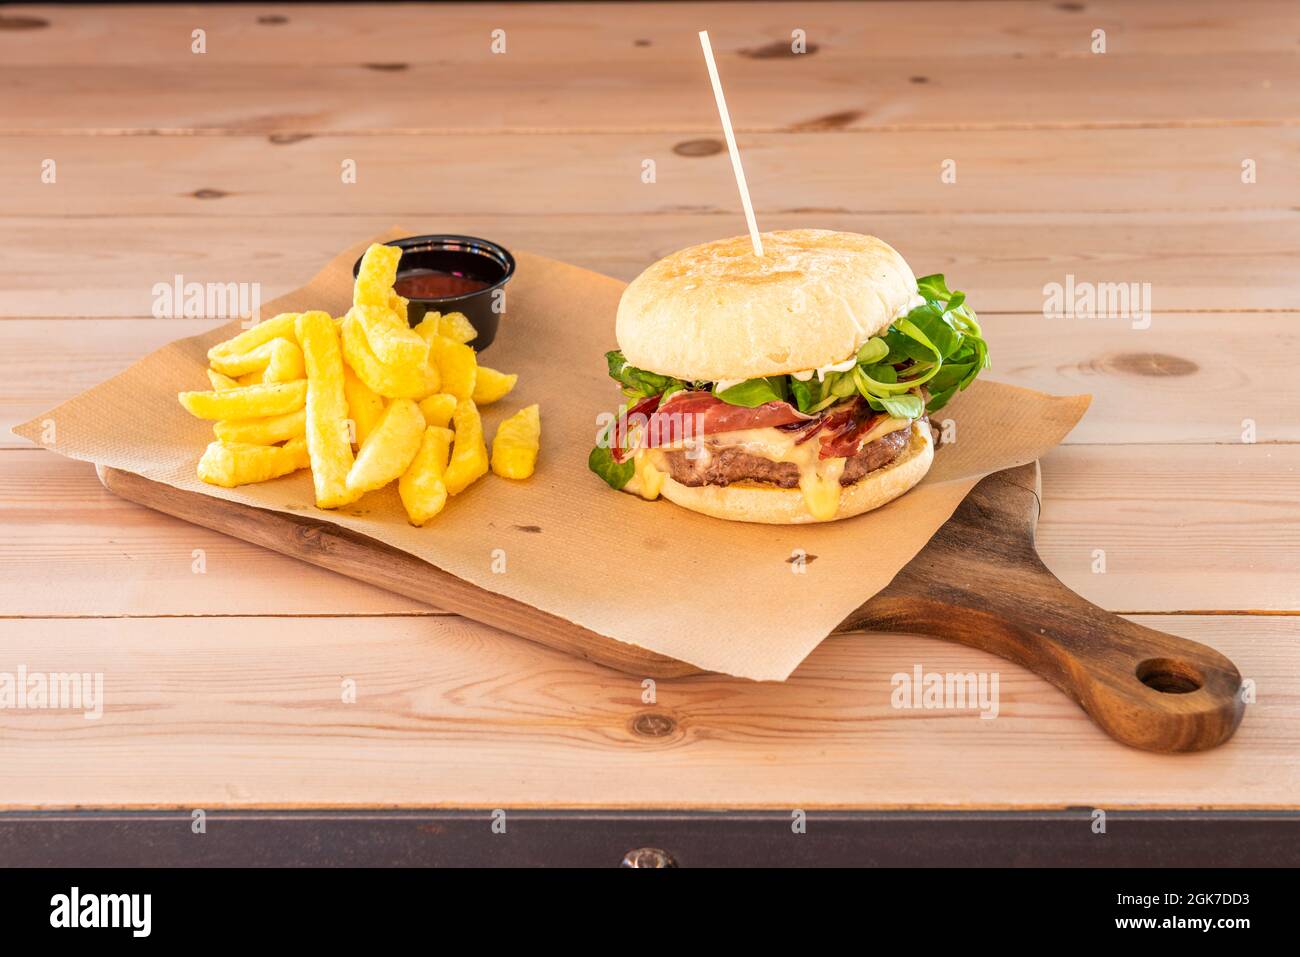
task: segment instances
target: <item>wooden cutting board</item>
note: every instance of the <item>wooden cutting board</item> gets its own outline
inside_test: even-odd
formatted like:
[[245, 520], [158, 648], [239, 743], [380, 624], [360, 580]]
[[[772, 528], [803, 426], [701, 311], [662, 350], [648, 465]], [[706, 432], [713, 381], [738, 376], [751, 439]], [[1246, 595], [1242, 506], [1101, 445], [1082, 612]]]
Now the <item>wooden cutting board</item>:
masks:
[[[927, 545], [888, 586], [847, 618], [836, 630], [919, 634], [968, 644], [1007, 658], [1042, 676], [1074, 699], [1104, 731], [1125, 744], [1153, 751], [1195, 751], [1214, 747], [1232, 736], [1244, 712], [1239, 671], [1229, 659], [1205, 645], [1134, 624], [1085, 601], [1062, 584], [1039, 560], [1034, 543], [1039, 507], [1039, 470], [1037, 462], [986, 477]], [[107, 489], [126, 499], [625, 672], [660, 678], [699, 673], [693, 666], [622, 643], [464, 581], [402, 551], [324, 521], [254, 508], [172, 488], [124, 471], [99, 466], [99, 477]]]

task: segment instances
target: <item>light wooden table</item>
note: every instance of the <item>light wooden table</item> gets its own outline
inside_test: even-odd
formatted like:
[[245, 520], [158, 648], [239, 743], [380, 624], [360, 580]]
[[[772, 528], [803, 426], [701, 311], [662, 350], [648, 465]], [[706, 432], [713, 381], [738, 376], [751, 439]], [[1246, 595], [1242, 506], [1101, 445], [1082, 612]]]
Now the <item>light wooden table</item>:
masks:
[[[567, 859], [557, 845], [614, 863], [626, 842], [695, 841], [670, 849], [684, 860], [797, 859], [832, 833], [861, 860], [959, 859], [983, 823], [954, 832], [948, 823], [996, 810], [1012, 845], [1055, 835], [1032, 856], [1111, 861], [1154, 853], [1149, 836], [1097, 849], [1088, 809], [1168, 823], [1172, 808], [1247, 829], [1300, 805], [1300, 210], [1300, 11], [1292, 1], [1085, 3], [846, 4], [24, 8], [0, 9], [0, 415], [0, 671], [104, 671], [109, 704], [99, 722], [66, 712], [0, 710], [0, 835], [29, 859], [81, 860], [58, 835], [124, 811], [105, 861], [240, 859], [255, 853], [186, 844], [192, 807], [242, 822], [291, 859], [319, 833], [343, 820], [314, 809], [409, 809], [381, 820], [405, 850], [374, 859], [460, 859], [428, 835], [457, 835], [467, 859]], [[656, 704], [642, 704], [639, 681], [114, 499], [86, 466], [29, 446], [6, 429], [209, 322], [151, 319], [151, 286], [162, 280], [260, 281], [267, 299], [303, 282], [337, 249], [399, 221], [422, 230], [474, 233], [626, 278], [671, 249], [745, 229], [695, 32], [711, 30], [761, 227], [820, 226], [874, 232], [898, 247], [920, 273], [942, 271], [981, 309], [1001, 381], [1096, 397], [1087, 419], [1045, 461], [1040, 553], [1066, 584], [1097, 604], [1222, 649], [1258, 693], [1233, 741], [1211, 753], [1161, 757], [1116, 745], [1046, 681], [974, 650], [920, 638], [849, 636], [828, 641], [782, 686], [708, 677], [659, 682]], [[1001, 717], [891, 709], [889, 676], [919, 663], [929, 670], [1001, 672]], [[1153, 321], [1043, 318], [1043, 286], [1075, 280], [1152, 283]], [[560, 843], [482, 851], [492, 808], [503, 808]], [[789, 842], [792, 809], [810, 813], [808, 842]], [[359, 702], [339, 704], [340, 678], [357, 680]], [[306, 812], [277, 831], [268, 807]], [[792, 30], [806, 30], [808, 54], [788, 55]], [[507, 53], [490, 53], [492, 30], [506, 30]], [[191, 53], [192, 30], [205, 29], [207, 53]], [[207, 574], [192, 573], [193, 550], [206, 551]], [[957, 182], [940, 182], [943, 161], [956, 161]], [[56, 162], [57, 182], [42, 183], [42, 161]], [[644, 159], [656, 161], [656, 182], [641, 182]], [[339, 181], [349, 158], [358, 182]]]

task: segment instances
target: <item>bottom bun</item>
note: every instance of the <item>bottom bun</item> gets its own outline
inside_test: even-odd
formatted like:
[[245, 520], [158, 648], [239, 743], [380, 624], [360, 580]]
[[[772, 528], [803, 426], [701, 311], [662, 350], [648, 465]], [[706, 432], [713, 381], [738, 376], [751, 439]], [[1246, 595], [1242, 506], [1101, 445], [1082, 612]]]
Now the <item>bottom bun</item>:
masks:
[[[734, 483], [728, 486], [707, 485], [687, 487], [665, 476], [661, 493], [663, 497], [684, 508], [720, 519], [768, 524], [800, 524], [818, 521], [807, 508], [802, 492], [797, 488], [788, 489], [757, 483]], [[855, 516], [877, 508], [902, 495], [916, 485], [929, 470], [933, 457], [933, 447], [929, 425], [923, 422], [913, 422], [908, 447], [890, 463], [869, 473], [855, 483], [842, 488], [839, 507], [831, 521]]]

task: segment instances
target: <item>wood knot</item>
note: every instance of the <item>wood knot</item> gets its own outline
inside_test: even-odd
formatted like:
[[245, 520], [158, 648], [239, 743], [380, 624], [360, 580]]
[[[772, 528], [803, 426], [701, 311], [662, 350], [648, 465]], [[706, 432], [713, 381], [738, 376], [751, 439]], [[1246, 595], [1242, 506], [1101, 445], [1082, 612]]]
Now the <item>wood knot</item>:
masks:
[[268, 138], [269, 142], [274, 145], [289, 145], [312, 138], [312, 134], [306, 133], [273, 133]]
[[633, 733], [641, 736], [653, 738], [661, 738], [671, 735], [677, 728], [677, 722], [668, 715], [654, 712], [644, 712], [637, 715], [632, 719], [631, 726]]
[[363, 67], [370, 70], [382, 72], [399, 72], [407, 70], [410, 64], [403, 62], [371, 62], [369, 63], [364, 63]]
[[316, 551], [325, 551], [325, 540], [324, 527], [317, 524], [302, 524], [295, 529], [295, 537], [301, 545]]
[[533, 534], [537, 534], [542, 532], [542, 527], [535, 525], [513, 525], [514, 529], [523, 532]]
[[197, 190], [190, 194], [194, 198], [202, 200], [219, 199], [228, 195], [225, 191], [214, 189], [205, 188]]
[[1120, 373], [1151, 377], [1183, 377], [1192, 375], [1199, 371], [1199, 367], [1195, 362], [1173, 355], [1157, 353], [1121, 353], [1111, 358], [1107, 364]]
[[283, 25], [289, 22], [287, 17], [279, 14], [266, 14], [257, 17], [257, 23], [263, 25]]
[[813, 55], [820, 49], [816, 43], [807, 43], [805, 51], [801, 53], [796, 53], [790, 40], [777, 40], [759, 47], [739, 50], [740, 55], [753, 59], [764, 59], [789, 58]]
[[712, 155], [722, 152], [725, 148], [724, 142], [710, 138], [702, 138], [680, 142], [673, 147], [673, 152], [679, 155], [687, 157], [699, 157]]
[[16, 31], [42, 29], [49, 27], [49, 21], [39, 17], [22, 15], [16, 16], [10, 16], [0, 15], [0, 31]]
[[858, 110], [847, 110], [828, 114], [794, 124], [792, 129], [799, 131], [815, 131], [837, 129], [849, 126], [862, 118], [864, 113]]

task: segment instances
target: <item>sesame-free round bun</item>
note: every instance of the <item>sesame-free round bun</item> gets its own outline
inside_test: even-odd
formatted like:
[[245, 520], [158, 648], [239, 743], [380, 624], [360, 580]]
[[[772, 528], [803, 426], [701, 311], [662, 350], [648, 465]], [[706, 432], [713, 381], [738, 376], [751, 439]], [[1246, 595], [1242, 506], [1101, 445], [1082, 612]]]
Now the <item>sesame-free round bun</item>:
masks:
[[907, 309], [917, 293], [916, 280], [907, 263], [893, 248], [875, 237], [827, 230], [804, 229], [762, 233], [763, 257], [755, 257], [748, 234], [682, 249], [650, 266], [625, 289], [617, 311], [616, 337], [628, 362], [637, 367], [686, 380], [719, 381], [788, 374], [845, 360]]
[[[766, 524], [803, 524], [819, 521], [808, 511], [801, 491], [756, 483], [735, 483], [728, 486], [706, 485], [695, 487], [683, 485], [666, 476], [660, 494], [679, 506], [716, 518]], [[916, 485], [929, 470], [933, 457], [933, 445], [929, 425], [923, 421], [913, 422], [908, 448], [889, 464], [866, 474], [862, 479], [842, 489], [839, 508], [832, 520], [847, 518], [875, 509], [902, 495]]]

